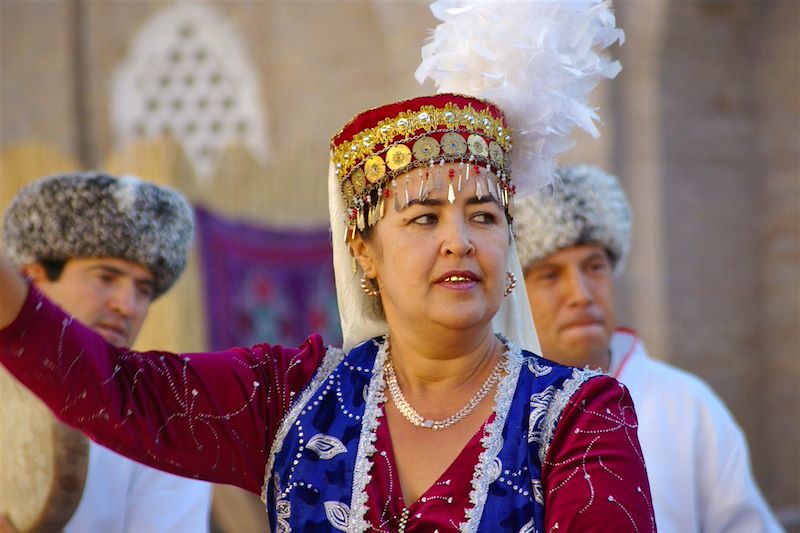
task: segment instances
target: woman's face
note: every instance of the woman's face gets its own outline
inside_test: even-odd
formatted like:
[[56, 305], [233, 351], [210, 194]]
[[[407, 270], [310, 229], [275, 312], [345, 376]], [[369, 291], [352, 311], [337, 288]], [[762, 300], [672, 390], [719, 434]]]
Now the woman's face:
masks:
[[[420, 172], [415, 170], [397, 178], [397, 192], [403, 200], [398, 206], [393, 197], [387, 198], [385, 213], [366, 242], [359, 237], [353, 247], [367, 277], [377, 280], [384, 309], [390, 327], [406, 324], [416, 327], [429, 324], [460, 330], [485, 327], [496, 313], [502, 300], [505, 286], [506, 259], [509, 245], [509, 230], [504, 210], [497, 201], [495, 187], [487, 191], [486, 170], [480, 169], [481, 199], [476, 196], [476, 177], [473, 170], [468, 182], [462, 175], [460, 192], [458, 188], [458, 173], [466, 171], [456, 163], [435, 166], [439, 186], [421, 199], [419, 192], [422, 181]], [[454, 169], [453, 187], [454, 202], [448, 200], [448, 176], [450, 169]], [[410, 202], [406, 207], [401, 207], [404, 203], [407, 182]]]

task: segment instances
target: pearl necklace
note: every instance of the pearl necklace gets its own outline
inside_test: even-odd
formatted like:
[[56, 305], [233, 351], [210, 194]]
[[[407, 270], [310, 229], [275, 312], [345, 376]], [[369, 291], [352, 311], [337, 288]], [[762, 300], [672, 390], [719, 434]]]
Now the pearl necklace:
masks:
[[384, 369], [388, 389], [393, 402], [401, 414], [412, 424], [418, 427], [436, 430], [440, 430], [448, 428], [471, 414], [492, 389], [496, 383], [500, 380], [506, 357], [503, 355], [480, 389], [473, 396], [466, 405], [453, 415], [443, 420], [434, 420], [426, 419], [417, 412], [408, 402], [400, 389], [397, 378], [391, 358], [387, 358]]

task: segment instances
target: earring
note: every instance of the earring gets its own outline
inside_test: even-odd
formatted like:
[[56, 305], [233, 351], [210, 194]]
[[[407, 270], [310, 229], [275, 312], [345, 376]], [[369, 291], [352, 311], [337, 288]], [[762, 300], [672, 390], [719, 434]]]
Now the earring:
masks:
[[373, 297], [377, 296], [380, 292], [380, 288], [373, 288], [373, 287], [369, 279], [364, 274], [360, 281], [360, 285], [363, 292], [369, 296]]
[[[516, 286], [517, 280], [515, 276], [511, 271], [507, 271], [506, 275], [507, 279], [507, 284], [504, 293], [504, 297], [509, 295], [513, 290]], [[362, 280], [363, 282], [363, 277]]]

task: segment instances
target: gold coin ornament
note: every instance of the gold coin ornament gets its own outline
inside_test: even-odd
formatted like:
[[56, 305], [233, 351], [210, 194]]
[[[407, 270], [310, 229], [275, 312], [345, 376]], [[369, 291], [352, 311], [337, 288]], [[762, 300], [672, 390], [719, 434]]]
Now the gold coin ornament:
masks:
[[350, 181], [352, 182], [352, 186], [356, 193], [359, 194], [363, 191], [366, 185], [366, 177], [363, 169], [359, 168], [351, 174]]
[[504, 159], [504, 154], [502, 149], [498, 143], [494, 141], [491, 141], [488, 148], [491, 161], [497, 165], [502, 166]]
[[442, 151], [447, 155], [462, 155], [466, 153], [467, 148], [467, 144], [464, 139], [463, 136], [458, 133], [452, 132], [448, 132], [443, 135], [440, 142]]
[[468, 137], [467, 144], [471, 153], [477, 156], [486, 157], [489, 153], [488, 147], [486, 141], [480, 136], [476, 134], [473, 134]]
[[398, 170], [408, 165], [412, 159], [412, 152], [406, 145], [400, 144], [389, 149], [386, 155], [386, 165], [392, 170]]
[[416, 141], [413, 146], [412, 151], [415, 158], [420, 161], [426, 161], [439, 155], [441, 151], [439, 143], [436, 139], [428, 136], [424, 136]]
[[[445, 186], [448, 190], [448, 199], [453, 202], [456, 190], [462, 190], [464, 180], [483, 175], [478, 166], [485, 167], [487, 173], [493, 171], [502, 182], [495, 183], [492, 179], [476, 180], [476, 194], [480, 197], [492, 190], [506, 208], [514, 192], [507, 167], [510, 159], [511, 139], [505, 127], [501, 113], [485, 102], [458, 95], [450, 95], [451, 100], [442, 105], [437, 100], [431, 100], [435, 105], [416, 105], [431, 98], [423, 97], [409, 101], [409, 109], [398, 113], [394, 103], [384, 118], [375, 122], [374, 110], [370, 110], [366, 127], [359, 127], [357, 122], [368, 115], [358, 115], [332, 139], [332, 144], [336, 178], [340, 179], [341, 193], [347, 207], [347, 225], [346, 240], [352, 239], [358, 230], [373, 225], [383, 217], [386, 201], [393, 201], [397, 207], [404, 197], [407, 204], [411, 187], [406, 176], [404, 187], [398, 188], [395, 181], [401, 173], [408, 172], [412, 167], [419, 167], [419, 176], [424, 177], [427, 166], [442, 165], [447, 162], [460, 163], [458, 179], [454, 179], [456, 171], [451, 168]], [[421, 178], [419, 188], [419, 197], [426, 197], [431, 187], [442, 188], [441, 180], [434, 178], [430, 183]], [[388, 200], [390, 190], [392, 199]]]
[[355, 195], [354, 191], [354, 187], [350, 180], [346, 179], [343, 182], [343, 193], [347, 204], [350, 204], [353, 200]]
[[367, 179], [370, 183], [374, 183], [381, 179], [386, 174], [386, 166], [383, 160], [380, 156], [372, 156], [367, 159], [364, 165], [365, 174]]

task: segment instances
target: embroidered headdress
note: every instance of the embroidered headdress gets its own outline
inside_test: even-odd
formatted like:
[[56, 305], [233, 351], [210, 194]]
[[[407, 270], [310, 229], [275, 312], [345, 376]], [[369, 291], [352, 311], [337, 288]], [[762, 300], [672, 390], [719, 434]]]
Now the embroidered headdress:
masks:
[[523, 267], [527, 268], [536, 261], [565, 248], [586, 244], [595, 244], [606, 248], [616, 273], [622, 270], [630, 246], [632, 219], [631, 209], [626, 196], [616, 178], [595, 167], [583, 165], [559, 168], [553, 184], [533, 195], [519, 200], [515, 225], [517, 245]]
[[[442, 21], [423, 50], [423, 61], [416, 74], [418, 80], [432, 79], [441, 93], [382, 106], [356, 115], [332, 140], [328, 191], [338, 296], [345, 349], [388, 331], [385, 319], [359, 287], [359, 276], [352, 271], [348, 244], [355, 234], [379, 222], [389, 201], [401, 208], [410, 199], [424, 197], [429, 191], [447, 189], [450, 202], [455, 188], [474, 187], [475, 195], [491, 194], [504, 206], [510, 222], [514, 214], [513, 197], [516, 190], [531, 192], [551, 181], [555, 155], [569, 146], [568, 133], [576, 125], [597, 136], [595, 111], [588, 103], [588, 95], [601, 78], [613, 78], [621, 67], [601, 54], [603, 50], [623, 37], [605, 0], [553, 0], [526, 2], [438, 1], [432, 5], [433, 14]], [[505, 298], [494, 321], [494, 328], [527, 349], [539, 349], [525, 292], [518, 289]], [[507, 270], [523, 279], [515, 246], [510, 246]], [[457, 168], [436, 169], [446, 162], [458, 162]], [[410, 190], [409, 172], [418, 176]]]
[[18, 267], [37, 261], [64, 261], [74, 258], [92, 258], [107, 257], [123, 259], [145, 266], [154, 276], [156, 297], [167, 291], [183, 271], [194, 230], [192, 210], [184, 197], [177, 191], [146, 182], [131, 176], [117, 177], [99, 173], [78, 173], [46, 177], [30, 184], [20, 190], [5, 213], [3, 229], [3, 246], [8, 258]]
[[[341, 183], [341, 193], [348, 211], [348, 241], [358, 231], [373, 225], [383, 216], [386, 198], [392, 196], [398, 206], [406, 205], [411, 197], [424, 197], [429, 191], [443, 186], [446, 179], [449, 195], [452, 200], [454, 187], [460, 190], [471, 178], [477, 195], [493, 193], [501, 204], [511, 210], [509, 201], [513, 193], [509, 172], [511, 139], [502, 111], [494, 104], [472, 97], [453, 94], [420, 97], [365, 111], [354, 118], [332, 139], [331, 147], [335, 172]], [[416, 169], [420, 178], [418, 191], [409, 191], [408, 173]], [[437, 171], [436, 166], [458, 161], [458, 173], [453, 169], [447, 176]], [[480, 177], [482, 169], [492, 170], [498, 180], [483, 180], [483, 187], [493, 187], [482, 191]], [[398, 184], [396, 177], [406, 174], [406, 180]]]

